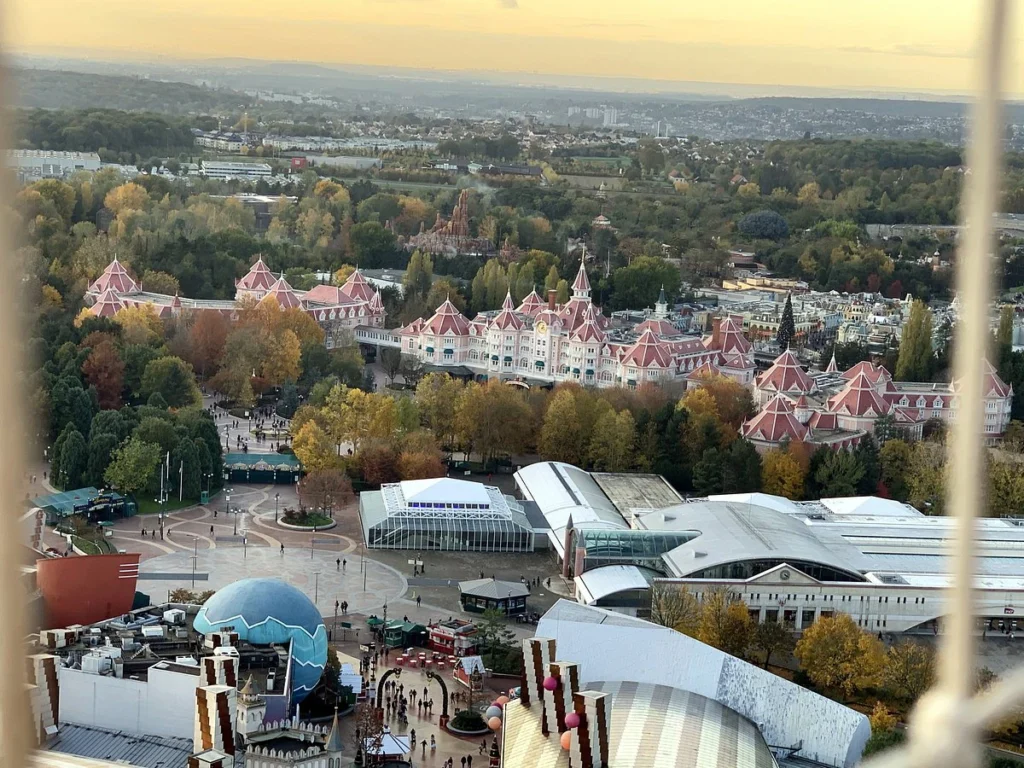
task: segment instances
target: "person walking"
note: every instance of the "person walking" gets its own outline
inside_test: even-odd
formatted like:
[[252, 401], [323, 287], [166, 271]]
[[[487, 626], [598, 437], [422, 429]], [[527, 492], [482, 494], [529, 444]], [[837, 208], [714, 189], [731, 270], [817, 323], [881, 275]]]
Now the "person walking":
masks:
[[463, 757], [462, 755], [461, 762], [462, 768], [466, 768], [467, 758], [468, 757], [464, 755]]
[[344, 572], [346, 569], [347, 564], [347, 560], [343, 558], [342, 563], [342, 571]]
[[336, 560], [336, 570], [339, 571], [340, 571], [341, 563], [340, 558], [339, 558], [337, 559]]
[[280, 545], [280, 554], [283, 555], [284, 553], [285, 548], [283, 542]]
[[420, 607], [421, 603], [421, 596], [417, 595], [416, 600], [417, 607]]
[[481, 740], [479, 747], [479, 755], [483, 755], [486, 749], [487, 745], [486, 738], [485, 738]]
[[435, 736], [431, 733], [430, 740], [430, 748], [432, 753], [436, 751], [436, 743]]

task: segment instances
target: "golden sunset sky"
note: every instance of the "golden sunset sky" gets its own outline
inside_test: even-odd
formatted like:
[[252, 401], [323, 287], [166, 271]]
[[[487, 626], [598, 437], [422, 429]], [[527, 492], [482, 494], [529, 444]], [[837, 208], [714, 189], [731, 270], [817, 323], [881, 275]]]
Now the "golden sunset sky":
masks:
[[[959, 0], [499, 0], [252, 0], [242, 3], [195, 0], [13, 0], [5, 43], [16, 52], [116, 58], [242, 58], [456, 70], [492, 71], [784, 86], [964, 92], [970, 87], [978, 3]], [[1014, 48], [1024, 42], [1024, 12], [1014, 19]], [[1012, 92], [1024, 91], [1024, 80], [1013, 65]]]

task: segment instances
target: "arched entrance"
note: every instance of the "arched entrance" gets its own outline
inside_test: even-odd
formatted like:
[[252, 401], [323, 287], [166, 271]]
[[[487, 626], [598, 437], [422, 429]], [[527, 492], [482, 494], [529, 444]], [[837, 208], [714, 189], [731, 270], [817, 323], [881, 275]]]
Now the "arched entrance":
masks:
[[[437, 682], [441, 689], [442, 693], [441, 701], [442, 709], [439, 719], [439, 726], [446, 730], [449, 719], [449, 692], [443, 677], [431, 670], [426, 672], [427, 679]], [[392, 675], [401, 676], [402, 668], [394, 667], [385, 672], [377, 682], [377, 689], [375, 707], [379, 717], [383, 718], [383, 708], [378, 705], [384, 700], [385, 683]]]

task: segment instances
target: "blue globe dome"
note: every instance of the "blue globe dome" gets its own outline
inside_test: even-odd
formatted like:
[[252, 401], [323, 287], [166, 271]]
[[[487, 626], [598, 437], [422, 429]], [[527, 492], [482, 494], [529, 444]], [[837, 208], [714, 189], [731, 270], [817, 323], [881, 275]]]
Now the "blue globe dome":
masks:
[[237, 581], [217, 591], [201, 608], [194, 621], [194, 630], [205, 635], [233, 626], [240, 638], [256, 645], [287, 644], [291, 641], [292, 654], [291, 691], [293, 703], [301, 702], [314, 688], [322, 675], [327, 659], [327, 633], [320, 613], [311, 600], [298, 589], [280, 580], [271, 578], [253, 578]]

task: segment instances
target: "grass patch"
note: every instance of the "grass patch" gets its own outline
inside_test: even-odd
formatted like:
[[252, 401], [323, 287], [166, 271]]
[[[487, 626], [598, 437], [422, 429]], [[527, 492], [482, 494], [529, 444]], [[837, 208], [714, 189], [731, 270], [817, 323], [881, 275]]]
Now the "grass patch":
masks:
[[86, 555], [96, 555], [101, 554], [101, 549], [95, 542], [73, 534], [72, 538], [72, 542], [75, 547]]
[[332, 521], [331, 517], [317, 513], [310, 514], [297, 512], [290, 510], [282, 514], [282, 519], [286, 524], [291, 525], [307, 527], [323, 527], [330, 524]]
[[142, 515], [149, 515], [156, 514], [162, 511], [168, 512], [192, 506], [199, 504], [198, 500], [192, 499], [186, 499], [179, 501], [173, 498], [169, 498], [165, 504], [161, 505], [153, 499], [147, 498], [137, 499], [138, 507], [137, 514]]

